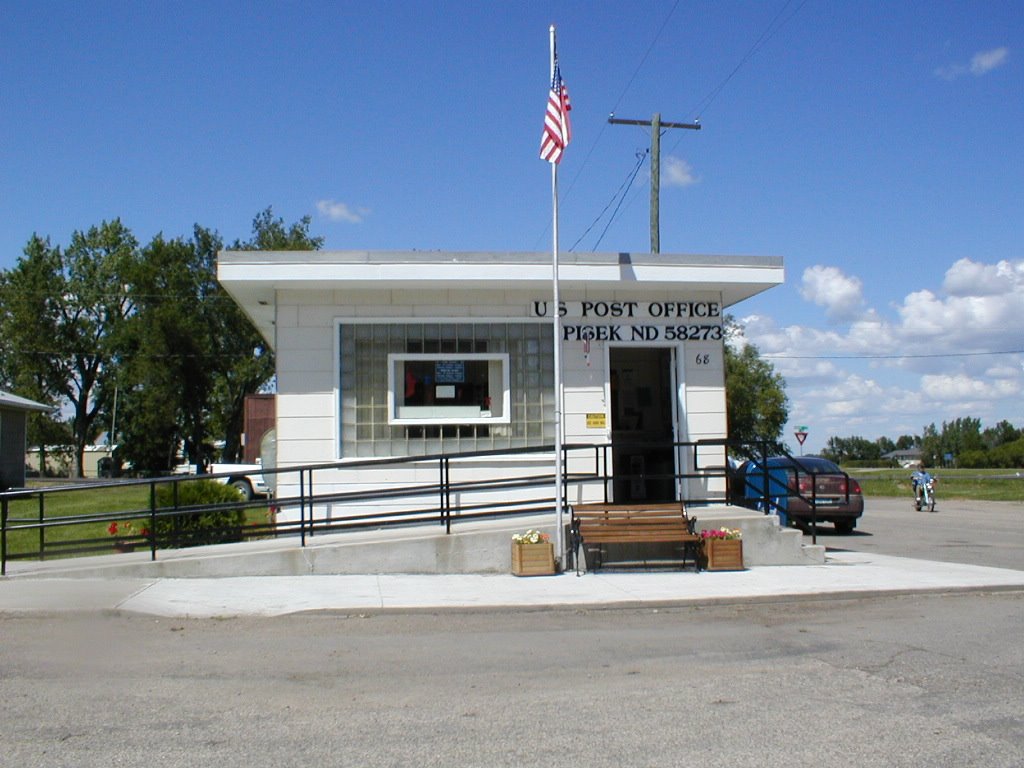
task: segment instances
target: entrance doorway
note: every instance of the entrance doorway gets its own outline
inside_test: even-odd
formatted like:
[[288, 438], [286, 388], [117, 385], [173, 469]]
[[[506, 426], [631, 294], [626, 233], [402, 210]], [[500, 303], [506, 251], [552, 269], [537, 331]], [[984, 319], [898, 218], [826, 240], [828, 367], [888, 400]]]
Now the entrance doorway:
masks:
[[676, 471], [674, 446], [676, 409], [673, 388], [673, 352], [672, 348], [628, 347], [610, 347], [609, 354], [613, 479], [612, 484], [613, 502], [618, 503], [672, 501], [676, 499]]

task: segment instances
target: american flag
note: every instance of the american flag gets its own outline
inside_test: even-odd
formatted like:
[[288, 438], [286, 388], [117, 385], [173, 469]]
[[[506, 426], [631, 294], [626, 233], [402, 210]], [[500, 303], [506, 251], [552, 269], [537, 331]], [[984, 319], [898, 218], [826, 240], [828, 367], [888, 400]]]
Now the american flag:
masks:
[[559, 68], [556, 62], [548, 99], [540, 150], [540, 158], [551, 163], [559, 163], [564, 149], [569, 144], [571, 137], [571, 130], [569, 114], [571, 107], [567, 88], [561, 77]]

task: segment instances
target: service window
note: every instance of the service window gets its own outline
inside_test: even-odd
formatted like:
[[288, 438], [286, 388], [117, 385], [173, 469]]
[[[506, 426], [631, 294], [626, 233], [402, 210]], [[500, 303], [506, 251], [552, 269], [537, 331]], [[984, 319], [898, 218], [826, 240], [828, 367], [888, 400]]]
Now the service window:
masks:
[[509, 358], [508, 354], [459, 353], [455, 354], [392, 354], [388, 356], [389, 399], [389, 424], [482, 424], [510, 422], [509, 395]]

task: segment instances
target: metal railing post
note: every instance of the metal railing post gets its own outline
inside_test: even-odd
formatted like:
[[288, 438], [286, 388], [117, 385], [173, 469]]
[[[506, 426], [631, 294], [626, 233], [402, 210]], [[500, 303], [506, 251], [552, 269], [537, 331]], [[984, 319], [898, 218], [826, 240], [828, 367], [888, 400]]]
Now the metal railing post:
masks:
[[41, 561], [45, 559], [45, 526], [43, 525], [45, 516], [45, 509], [44, 494], [39, 494], [38, 515], [38, 521], [40, 525], [39, 530], [39, 558]]
[[450, 468], [450, 457], [443, 457], [444, 471], [443, 479], [444, 495], [444, 507], [443, 512], [445, 523], [446, 534], [450, 534], [451, 530], [451, 491]]
[[609, 475], [608, 464], [608, 452], [611, 447], [608, 443], [601, 446], [602, 479], [604, 503], [609, 503], [609, 492], [611, 479]]
[[445, 459], [443, 456], [438, 458], [438, 485], [439, 497], [438, 501], [439, 519], [438, 523], [444, 527], [446, 518], [445, 513], [445, 505], [446, 501], [445, 488]]
[[[151, 535], [153, 539], [151, 546], [151, 561], [155, 561], [156, 543], [155, 539], [156, 521], [156, 484], [154, 480], [149, 483], [150, 491], [150, 509]], [[177, 532], [178, 523], [178, 519], [175, 515], [173, 529]]]
[[299, 475], [300, 516], [300, 544], [303, 548], [306, 544], [306, 513], [305, 490], [305, 470], [300, 468]]
[[311, 466], [308, 472], [307, 482], [308, 490], [307, 498], [309, 499], [309, 537], [315, 537], [315, 501], [314, 482], [313, 478], [314, 470]]
[[[155, 484], [151, 484], [152, 491], [150, 511], [150, 521], [149, 532], [151, 561], [155, 561], [156, 557], [157, 541], [156, 511], [155, 498]], [[173, 484], [173, 496], [175, 508], [177, 506], [177, 498], [178, 484], [176, 480]]]
[[0, 576], [6, 575], [7, 545], [7, 537], [8, 499], [5, 498], [0, 501]]
[[812, 485], [811, 503], [812, 519], [812, 544], [816, 545], [817, 541], [817, 474], [813, 472], [810, 474]]

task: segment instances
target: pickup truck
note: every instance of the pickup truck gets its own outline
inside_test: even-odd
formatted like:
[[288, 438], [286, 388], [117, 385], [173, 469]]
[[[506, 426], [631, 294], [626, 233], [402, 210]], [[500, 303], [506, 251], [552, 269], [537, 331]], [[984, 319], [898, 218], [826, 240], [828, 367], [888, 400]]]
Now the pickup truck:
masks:
[[[271, 495], [271, 490], [266, 483], [262, 473], [262, 467], [260, 463], [252, 464], [212, 463], [206, 469], [207, 473], [214, 475], [227, 475], [223, 477], [217, 477], [215, 481], [233, 486], [240, 492], [246, 501], [251, 500], [256, 497], [267, 497]], [[195, 465], [183, 464], [174, 468], [174, 474], [196, 474]]]
[[257, 497], [266, 497], [272, 494], [262, 474], [262, 466], [258, 464], [220, 464], [214, 463], [209, 466], [208, 470], [210, 474], [218, 474], [231, 473], [228, 478], [217, 478], [219, 482], [228, 484], [239, 490], [247, 501]]

